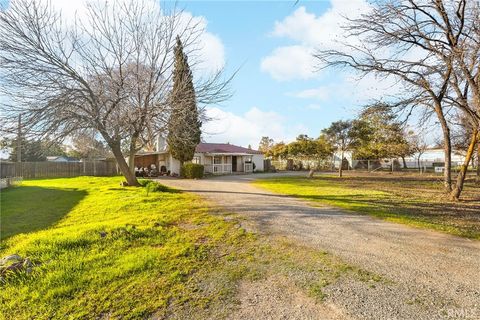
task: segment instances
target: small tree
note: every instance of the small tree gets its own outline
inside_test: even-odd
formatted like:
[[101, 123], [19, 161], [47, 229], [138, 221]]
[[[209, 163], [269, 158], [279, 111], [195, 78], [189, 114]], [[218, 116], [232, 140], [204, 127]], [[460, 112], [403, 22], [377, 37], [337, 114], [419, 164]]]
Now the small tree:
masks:
[[356, 137], [355, 153], [355, 157], [359, 159], [379, 159], [386, 158], [401, 157], [406, 168], [405, 157], [411, 154], [408, 142], [404, 134], [402, 123], [397, 120], [390, 106], [383, 104], [373, 104], [365, 107], [354, 124], [353, 130]]
[[171, 93], [170, 100], [172, 111], [169, 119], [167, 140], [172, 156], [180, 161], [181, 165], [185, 162], [193, 159], [196, 146], [200, 143], [201, 133], [201, 123], [197, 106], [194, 86], [193, 85], [193, 76], [189, 66], [187, 56], [183, 51], [183, 46], [179, 37], [177, 37], [174, 51], [175, 57], [173, 81], [173, 88]]
[[273, 146], [274, 146], [274, 140], [270, 138], [267, 136], [263, 136], [260, 141], [259, 144], [258, 150], [266, 154], [268, 154]]
[[330, 159], [333, 154], [335, 150], [335, 148], [326, 136], [325, 134], [322, 134], [315, 140], [316, 144], [316, 149], [315, 156], [320, 160], [325, 160]]
[[424, 138], [420, 133], [416, 133], [413, 131], [409, 131], [407, 134], [407, 138], [409, 142], [411, 150], [415, 155], [416, 153], [417, 160], [417, 164], [420, 171], [421, 171], [421, 165], [420, 161], [421, 157], [425, 152], [428, 148], [428, 144], [426, 142]]
[[329, 127], [323, 130], [322, 131], [328, 141], [336, 148], [337, 152], [340, 152], [340, 163], [338, 171], [339, 177], [342, 177], [343, 173], [343, 165], [344, 153], [352, 147], [355, 141], [352, 128], [353, 128], [353, 121], [344, 121], [340, 120], [332, 123]]
[[288, 146], [283, 141], [281, 142], [275, 143], [266, 154], [266, 156], [271, 157], [275, 159], [284, 159], [288, 154]]
[[301, 133], [296, 139], [297, 140], [288, 144], [288, 155], [301, 159], [310, 159], [316, 156], [317, 150], [317, 145], [315, 140]]

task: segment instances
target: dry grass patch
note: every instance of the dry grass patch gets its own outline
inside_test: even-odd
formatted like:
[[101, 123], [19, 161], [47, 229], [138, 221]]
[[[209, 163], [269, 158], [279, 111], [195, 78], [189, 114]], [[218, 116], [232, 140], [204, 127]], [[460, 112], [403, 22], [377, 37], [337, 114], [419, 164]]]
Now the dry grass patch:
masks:
[[467, 179], [461, 202], [450, 202], [442, 187], [442, 181], [440, 176], [397, 173], [368, 173], [346, 172], [344, 179], [331, 175], [321, 175], [311, 179], [300, 177], [294, 177], [267, 179], [254, 182], [259, 186], [275, 192], [289, 195], [311, 201], [335, 206], [361, 213], [380, 217], [392, 221], [443, 231], [449, 233], [466, 237], [480, 239], [480, 187], [475, 185], [473, 177]]

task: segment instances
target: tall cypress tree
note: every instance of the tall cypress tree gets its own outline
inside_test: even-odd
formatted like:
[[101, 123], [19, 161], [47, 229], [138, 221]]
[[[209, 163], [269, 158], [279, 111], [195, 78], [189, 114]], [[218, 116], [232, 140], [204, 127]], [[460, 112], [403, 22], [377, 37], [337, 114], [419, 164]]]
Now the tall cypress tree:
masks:
[[173, 157], [179, 160], [182, 164], [193, 159], [196, 146], [200, 143], [201, 133], [201, 123], [198, 110], [197, 105], [192, 73], [188, 64], [188, 60], [186, 55], [183, 51], [183, 46], [179, 37], [177, 36], [174, 52], [175, 58], [173, 76], [173, 88], [170, 96], [171, 110], [171, 114], [169, 119], [167, 140], [170, 151]]

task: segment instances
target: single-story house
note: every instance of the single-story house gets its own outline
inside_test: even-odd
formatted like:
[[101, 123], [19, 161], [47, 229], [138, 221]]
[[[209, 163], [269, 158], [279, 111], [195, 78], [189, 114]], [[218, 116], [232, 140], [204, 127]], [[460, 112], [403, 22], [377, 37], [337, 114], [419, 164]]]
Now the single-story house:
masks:
[[[203, 164], [206, 174], [221, 174], [250, 173], [256, 171], [264, 171], [264, 154], [259, 151], [234, 145], [229, 143], [201, 143], [197, 145], [192, 163]], [[169, 172], [172, 174], [180, 174], [180, 162], [171, 155], [163, 138], [159, 138], [157, 142], [156, 151], [148, 152], [138, 152], [135, 158], [135, 166], [150, 168], [152, 164], [161, 172]]]
[[[432, 167], [436, 164], [441, 164], [442, 166], [445, 162], [445, 154], [443, 148], [427, 148], [420, 156], [420, 160], [421, 166]], [[465, 152], [458, 150], [452, 150], [451, 159], [452, 165], [459, 165], [463, 163], [465, 159]], [[418, 167], [418, 160], [419, 154], [417, 153], [405, 159], [407, 163], [408, 167]]]
[[76, 158], [65, 156], [47, 156], [46, 159], [46, 161], [51, 162], [78, 162], [80, 161]]

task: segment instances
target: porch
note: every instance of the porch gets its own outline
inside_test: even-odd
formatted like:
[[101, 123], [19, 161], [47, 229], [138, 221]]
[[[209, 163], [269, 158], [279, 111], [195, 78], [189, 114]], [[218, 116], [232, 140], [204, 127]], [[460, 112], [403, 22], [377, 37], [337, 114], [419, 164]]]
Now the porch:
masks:
[[204, 171], [207, 174], [212, 174], [219, 175], [224, 174], [245, 173], [249, 173], [253, 172], [253, 167], [252, 156], [248, 154], [205, 154], [203, 159]]

